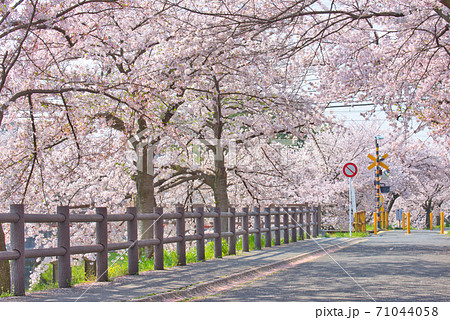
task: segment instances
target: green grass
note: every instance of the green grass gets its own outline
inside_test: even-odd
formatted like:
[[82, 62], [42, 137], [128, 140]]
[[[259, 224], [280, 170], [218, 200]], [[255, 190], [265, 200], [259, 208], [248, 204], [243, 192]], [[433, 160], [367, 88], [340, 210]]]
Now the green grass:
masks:
[[[440, 230], [441, 227], [440, 224], [438, 225], [433, 226], [433, 230]], [[445, 226], [443, 227], [450, 227], [450, 224], [449, 223], [447, 223], [443, 225]]]
[[8, 291], [4, 292], [0, 292], [0, 298], [8, 297], [12, 297], [14, 295]]

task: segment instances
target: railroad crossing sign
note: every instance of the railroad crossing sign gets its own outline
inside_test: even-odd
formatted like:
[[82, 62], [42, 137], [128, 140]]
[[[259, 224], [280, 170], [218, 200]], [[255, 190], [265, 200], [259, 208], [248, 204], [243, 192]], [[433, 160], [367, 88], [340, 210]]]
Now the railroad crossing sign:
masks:
[[[369, 171], [377, 165], [377, 158], [370, 154], [368, 154], [368, 158], [375, 162], [368, 166]], [[389, 167], [381, 161], [388, 157], [388, 155], [387, 153], [383, 155], [381, 159], [378, 163], [378, 165], [387, 170], [389, 170]]]
[[350, 178], [354, 177], [356, 175], [357, 171], [357, 166], [355, 164], [351, 163], [348, 163], [344, 165], [343, 169], [344, 175]]

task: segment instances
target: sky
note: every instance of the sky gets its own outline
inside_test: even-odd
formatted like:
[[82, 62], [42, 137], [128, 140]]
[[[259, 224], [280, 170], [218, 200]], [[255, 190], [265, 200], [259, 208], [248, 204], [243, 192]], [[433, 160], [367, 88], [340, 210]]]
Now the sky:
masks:
[[[361, 114], [370, 110], [374, 107], [372, 103], [362, 103], [358, 105], [354, 106], [349, 106], [342, 104], [336, 103], [332, 104], [330, 108], [326, 109], [326, 114], [335, 116], [338, 119], [343, 120], [349, 123], [352, 122], [368, 122], [366, 121], [374, 122], [383, 130], [389, 130], [390, 126], [385, 113], [380, 110], [376, 111], [373, 116], [371, 116], [370, 120], [366, 120]], [[410, 139], [415, 139], [423, 141], [427, 140], [429, 137], [427, 128], [415, 134], [411, 135]], [[410, 124], [415, 128], [419, 125], [413, 119]]]

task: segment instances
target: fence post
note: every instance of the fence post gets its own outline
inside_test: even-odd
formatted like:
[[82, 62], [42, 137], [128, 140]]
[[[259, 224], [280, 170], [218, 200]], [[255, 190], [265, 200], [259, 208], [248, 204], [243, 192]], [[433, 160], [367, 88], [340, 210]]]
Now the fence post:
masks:
[[284, 244], [288, 244], [289, 242], [289, 220], [288, 209], [289, 208], [285, 207], [283, 209], [285, 213], [283, 215], [283, 223], [285, 227], [283, 236], [284, 242]]
[[57, 232], [57, 239], [58, 247], [63, 247], [66, 251], [64, 255], [58, 257], [58, 284], [59, 288], [67, 288], [71, 286], [71, 278], [72, 278], [70, 262], [70, 221], [69, 214], [70, 214], [68, 206], [57, 206], [57, 214], [64, 216], [64, 221], [58, 223]]
[[104, 219], [101, 221], [96, 223], [96, 230], [97, 244], [103, 245], [103, 250], [97, 253], [97, 281], [101, 282], [108, 281], [108, 245], [107, 222], [107, 207], [96, 207], [96, 214], [101, 215]]
[[265, 210], [267, 214], [265, 217], [265, 228], [269, 229], [265, 234], [265, 247], [271, 247], [271, 211], [270, 207], [265, 208]]
[[[96, 261], [91, 261], [85, 257], [83, 258], [84, 262], [84, 265], [85, 279], [89, 281], [95, 281], [96, 277]], [[53, 266], [56, 270], [57, 268], [57, 264], [54, 264]], [[56, 282], [55, 279], [54, 282]]]
[[245, 215], [242, 217], [243, 225], [243, 229], [245, 232], [243, 236], [243, 252], [249, 252], [249, 214], [248, 216], [249, 208], [247, 207], [241, 209], [243, 211]]
[[297, 208], [295, 207], [291, 208], [290, 207], [291, 217], [291, 224], [293, 224], [293, 227], [291, 231], [291, 242], [297, 242], [297, 212], [296, 214]]
[[308, 207], [306, 214], [306, 239], [311, 239], [311, 211], [312, 211], [310, 207]]
[[318, 232], [317, 228], [318, 224], [318, 217], [317, 219], [318, 214], [317, 207], [313, 207], [313, 236], [314, 238], [318, 236]]
[[[364, 210], [363, 213], [363, 232], [366, 233], [366, 214]], [[319, 217], [320, 219], [320, 216]]]
[[233, 234], [229, 239], [229, 255], [235, 255], [236, 253], [236, 219], [235, 215], [236, 211], [235, 208], [229, 208], [229, 212], [233, 215], [229, 218], [229, 231], [233, 233]]
[[158, 217], [155, 222], [155, 238], [159, 240], [159, 244], [156, 245], [154, 251], [154, 270], [164, 270], [164, 245], [163, 241], [164, 235], [164, 219], [162, 218], [163, 212], [163, 208], [161, 207], [155, 207], [154, 209], [154, 213], [158, 215]]
[[214, 233], [218, 233], [218, 237], [214, 239], [214, 254], [215, 258], [222, 258], [222, 246], [221, 227], [221, 211], [219, 207], [215, 207], [214, 211], [219, 216], [214, 218]]
[[204, 207], [202, 206], [194, 208], [194, 212], [195, 212], [201, 215], [200, 217], [196, 218], [196, 234], [201, 236], [201, 239], [197, 240], [197, 261], [204, 261], [205, 259], [205, 248], [204, 227]]
[[280, 245], [281, 243], [280, 221], [280, 207], [275, 207], [275, 216], [274, 221], [276, 230], [275, 233], [275, 245]]
[[[318, 232], [318, 236], [319, 234], [321, 229], [322, 217], [322, 206], [320, 205], [318, 205], [318, 226], [317, 228]], [[364, 214], [364, 225], [365, 223], [365, 212]], [[365, 233], [365, 230], [364, 231]]]
[[299, 231], [300, 240], [304, 240], [305, 239], [304, 224], [304, 216], [305, 206], [304, 208], [303, 206], [299, 208], [300, 210], [298, 217], [298, 222], [300, 226]]
[[176, 226], [177, 236], [182, 238], [182, 240], [181, 241], [177, 243], [177, 249], [178, 265], [182, 266], [186, 265], [186, 251], [185, 230], [185, 212], [184, 207], [181, 206], [176, 208], [176, 213], [180, 214], [181, 216], [180, 218], [176, 220]]
[[127, 240], [133, 243], [128, 249], [128, 271], [129, 275], [135, 275], [139, 273], [139, 255], [137, 239], [138, 239], [137, 218], [137, 209], [134, 207], [128, 207], [125, 213], [133, 215], [133, 219], [127, 222]]
[[260, 232], [261, 227], [260, 210], [259, 206], [254, 208], [255, 213], [254, 220], [255, 223], [254, 223], [256, 231], [255, 236], [255, 249], [257, 250], [261, 250], [261, 230]]
[[53, 261], [49, 263], [52, 265], [52, 282], [53, 284], [57, 284], [58, 280], [58, 261]]
[[19, 219], [17, 222], [11, 223], [11, 248], [13, 251], [17, 251], [20, 255], [18, 259], [11, 261], [12, 287], [13, 287], [14, 295], [19, 296], [25, 295], [25, 249], [24, 240], [25, 234], [24, 211], [24, 204], [15, 204], [10, 206], [10, 210], [11, 214], [16, 214]]

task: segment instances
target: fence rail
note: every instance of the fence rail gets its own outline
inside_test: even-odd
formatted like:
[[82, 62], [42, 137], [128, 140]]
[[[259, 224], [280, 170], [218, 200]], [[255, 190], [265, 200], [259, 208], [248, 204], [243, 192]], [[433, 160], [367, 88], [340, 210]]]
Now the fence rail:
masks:
[[[70, 214], [69, 206], [58, 206], [56, 214], [25, 214], [23, 205], [11, 205], [9, 213], [0, 214], [0, 223], [11, 223], [11, 251], [0, 251], [0, 260], [11, 260], [12, 292], [16, 295], [25, 295], [25, 258], [57, 256], [58, 284], [60, 288], [70, 287], [72, 278], [70, 262], [70, 255], [92, 253], [97, 253], [96, 264], [97, 281], [108, 281], [108, 251], [126, 249], [128, 252], [128, 274], [134, 275], [139, 273], [139, 261], [138, 248], [154, 246], [154, 270], [162, 270], [164, 265], [164, 244], [175, 243], [177, 248], [178, 265], [186, 265], [186, 241], [196, 241], [197, 261], [205, 261], [205, 240], [214, 238], [214, 254], [216, 258], [222, 257], [222, 238], [229, 238], [229, 255], [236, 254], [236, 238], [242, 236], [243, 252], [249, 252], [249, 235], [255, 234], [255, 249], [262, 249], [262, 234], [266, 235], [264, 247], [272, 247], [272, 233], [274, 233], [274, 245], [280, 245], [282, 234], [284, 243], [296, 242], [298, 237], [302, 240], [319, 236], [321, 217], [320, 207], [310, 207], [303, 205], [291, 205], [284, 207], [269, 207], [262, 209], [256, 206], [253, 211], [243, 207], [239, 213], [235, 208], [230, 208], [228, 212], [222, 212], [217, 208], [206, 212], [204, 207], [196, 207], [193, 212], [185, 212], [184, 207], [177, 207], [174, 213], [164, 213], [163, 208], [157, 207], [153, 213], [137, 214], [136, 208], [128, 207], [125, 214], [107, 214], [107, 207], [97, 207], [94, 214]], [[50, 248], [25, 250], [25, 223], [57, 223], [57, 248]], [[96, 223], [96, 245], [70, 246], [70, 223]], [[108, 243], [108, 222], [114, 221], [127, 222], [127, 241], [116, 243]], [[138, 240], [137, 220], [154, 220], [154, 238]], [[164, 237], [164, 220], [176, 220], [176, 236]], [[186, 235], [186, 219], [195, 219], [195, 234]], [[205, 222], [206, 218], [214, 218], [213, 232], [205, 232]], [[228, 222], [228, 232], [221, 225], [222, 217], [226, 217]], [[251, 219], [253, 228], [249, 229]]]

